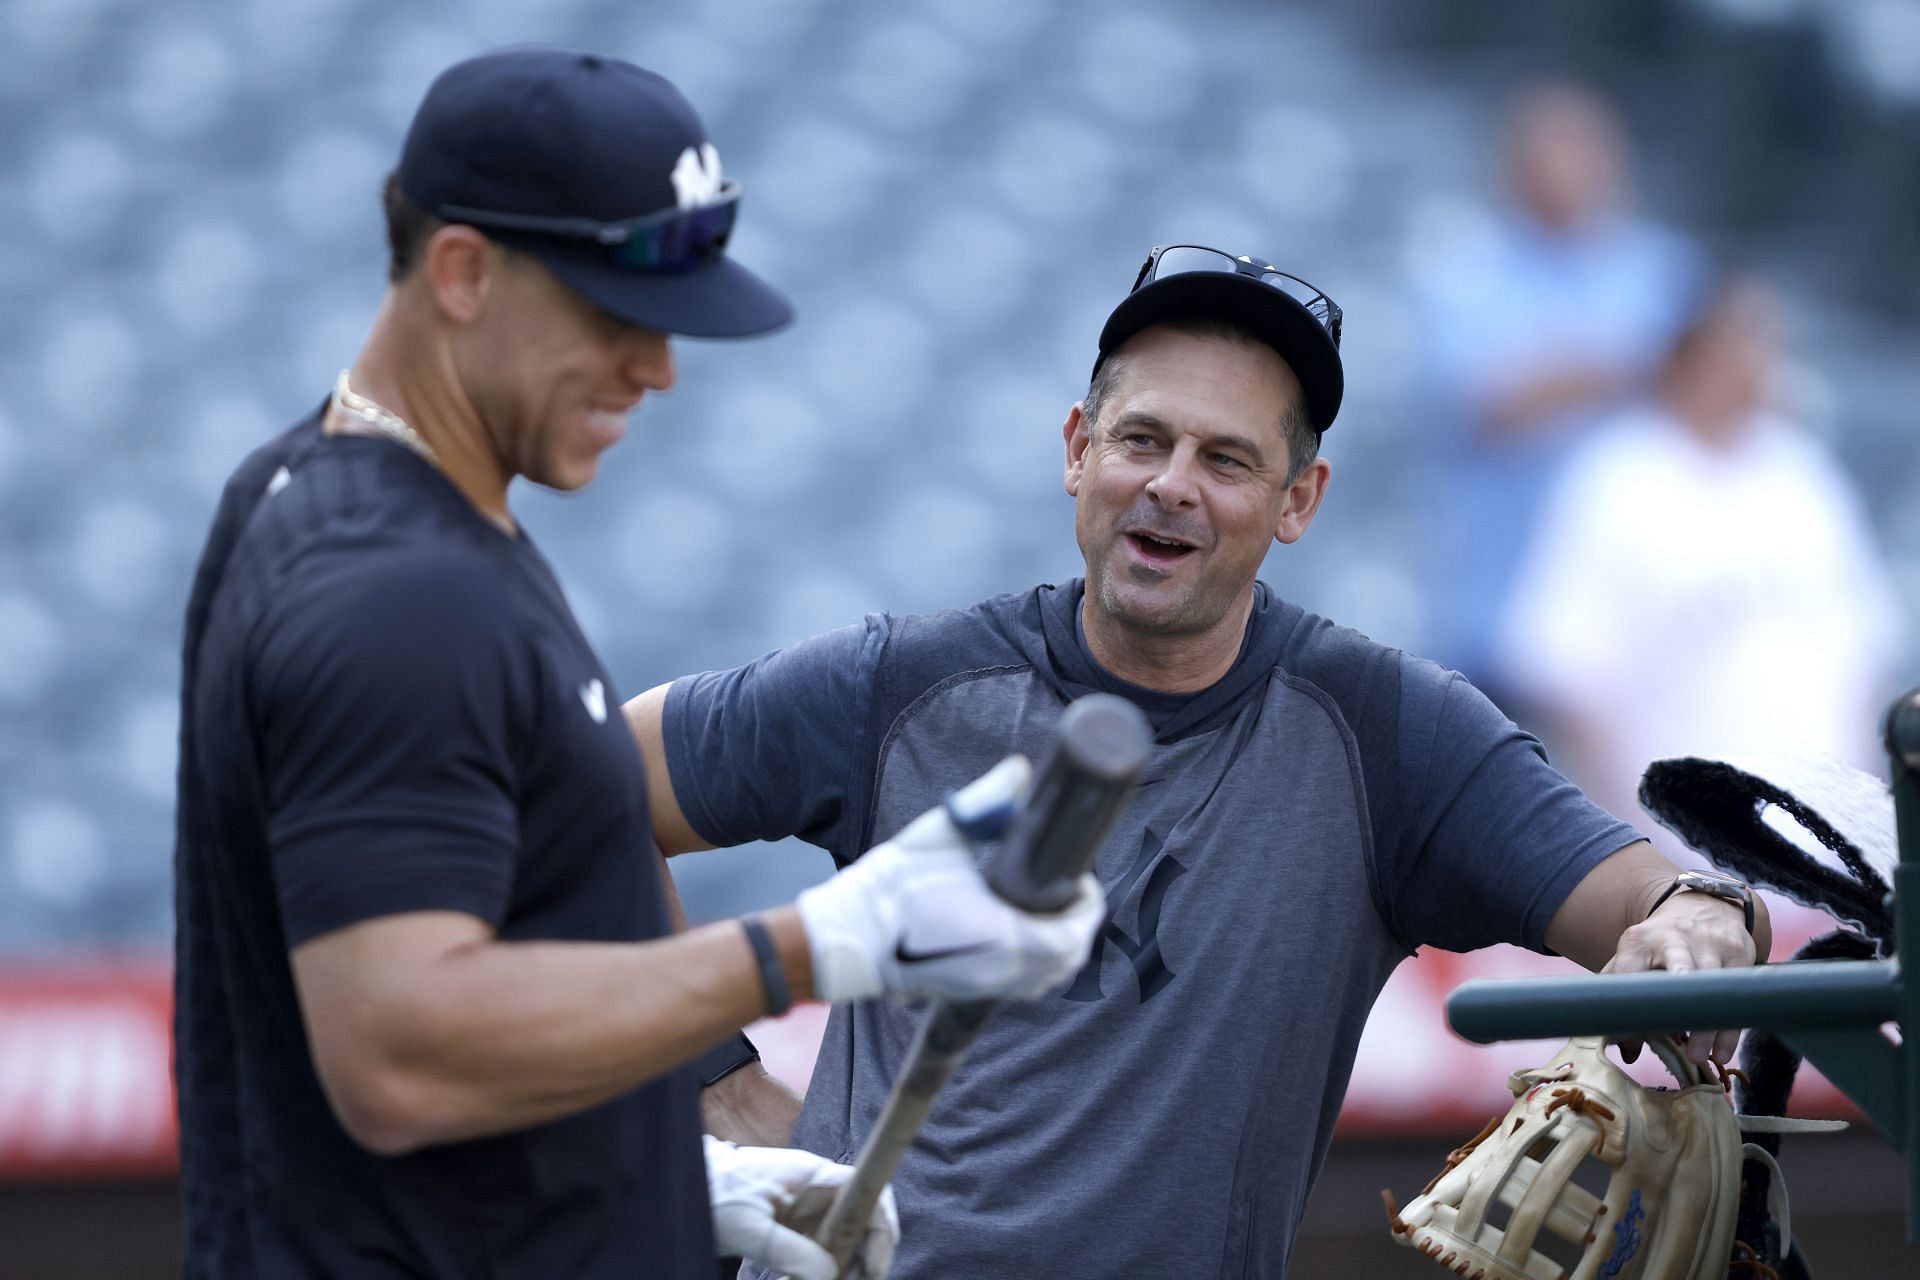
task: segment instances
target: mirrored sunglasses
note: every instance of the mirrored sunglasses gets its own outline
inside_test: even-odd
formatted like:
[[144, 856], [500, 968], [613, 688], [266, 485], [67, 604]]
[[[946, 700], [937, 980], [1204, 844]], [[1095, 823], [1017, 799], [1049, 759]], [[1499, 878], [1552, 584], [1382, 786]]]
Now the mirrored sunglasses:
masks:
[[1197, 245], [1174, 245], [1153, 247], [1133, 286], [1133, 292], [1154, 281], [1184, 274], [1203, 273], [1237, 274], [1254, 279], [1285, 294], [1301, 304], [1326, 330], [1337, 349], [1341, 338], [1342, 310], [1322, 291], [1308, 282], [1252, 257], [1231, 255], [1219, 250]]
[[692, 270], [721, 256], [729, 239], [738, 213], [741, 190], [739, 182], [727, 180], [714, 202], [689, 209], [673, 208], [627, 220], [605, 221], [574, 217], [557, 218], [485, 210], [453, 205], [440, 206], [436, 214], [446, 221], [573, 242], [585, 248], [599, 250], [613, 265], [639, 272], [675, 274]]

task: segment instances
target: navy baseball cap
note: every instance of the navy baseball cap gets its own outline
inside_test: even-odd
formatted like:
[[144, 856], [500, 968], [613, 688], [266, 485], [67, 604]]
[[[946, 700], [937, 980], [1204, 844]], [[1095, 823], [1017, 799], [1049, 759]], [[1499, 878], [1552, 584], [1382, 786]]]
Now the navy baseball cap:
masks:
[[448, 222], [474, 226], [499, 243], [529, 254], [590, 302], [624, 322], [674, 334], [705, 337], [747, 336], [774, 330], [793, 319], [788, 301], [724, 253], [739, 207], [739, 183], [723, 178], [718, 154], [692, 106], [666, 79], [625, 61], [558, 47], [518, 45], [456, 63], [434, 80], [409, 127], [396, 176], [401, 193], [424, 212]]
[[1343, 397], [1344, 377], [1339, 348], [1343, 310], [1318, 288], [1259, 259], [1196, 245], [1154, 246], [1138, 274], [1132, 290], [1111, 313], [1100, 334], [1095, 375], [1109, 355], [1140, 331], [1161, 322], [1184, 319], [1218, 319], [1238, 324], [1272, 347], [1287, 363], [1302, 386], [1306, 416], [1316, 432], [1324, 433], [1335, 419]]

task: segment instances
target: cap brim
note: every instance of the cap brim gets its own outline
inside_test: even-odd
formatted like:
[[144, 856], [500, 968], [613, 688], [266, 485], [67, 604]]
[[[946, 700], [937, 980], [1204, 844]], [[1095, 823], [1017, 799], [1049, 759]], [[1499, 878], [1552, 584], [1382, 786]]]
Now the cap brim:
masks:
[[719, 338], [753, 336], [779, 329], [793, 320], [793, 309], [785, 298], [745, 268], [723, 256], [688, 273], [652, 274], [628, 269], [597, 259], [586, 259], [555, 251], [546, 245], [523, 241], [515, 246], [539, 259], [557, 278], [603, 310], [624, 322], [676, 335]]
[[1344, 377], [1339, 351], [1325, 327], [1295, 298], [1249, 277], [1219, 272], [1194, 272], [1157, 280], [1127, 296], [1112, 312], [1101, 332], [1096, 366], [1127, 340], [1154, 324], [1180, 319], [1214, 318], [1240, 324], [1277, 350], [1301, 383], [1308, 419], [1317, 431], [1324, 432], [1334, 420], [1343, 397]]

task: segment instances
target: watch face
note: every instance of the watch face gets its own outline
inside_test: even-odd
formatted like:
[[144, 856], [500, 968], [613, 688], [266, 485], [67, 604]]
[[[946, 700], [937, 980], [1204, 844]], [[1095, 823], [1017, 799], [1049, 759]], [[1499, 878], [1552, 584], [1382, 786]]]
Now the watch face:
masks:
[[1749, 933], [1753, 933], [1756, 916], [1754, 892], [1745, 882], [1733, 877], [1700, 870], [1685, 870], [1676, 875], [1672, 884], [1656, 903], [1656, 909], [1676, 892], [1690, 890], [1704, 893], [1736, 905], [1741, 909]]
[[1676, 879], [1678, 883], [1688, 888], [1704, 892], [1736, 902], [1745, 902], [1750, 896], [1750, 889], [1745, 883], [1732, 877], [1704, 871], [1690, 870], [1682, 872]]

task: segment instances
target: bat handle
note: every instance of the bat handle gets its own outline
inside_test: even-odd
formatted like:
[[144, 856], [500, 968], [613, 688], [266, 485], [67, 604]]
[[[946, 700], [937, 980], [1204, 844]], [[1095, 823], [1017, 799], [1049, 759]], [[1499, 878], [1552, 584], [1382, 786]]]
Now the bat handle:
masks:
[[856, 1158], [851, 1176], [840, 1188], [814, 1237], [834, 1258], [843, 1275], [863, 1238], [874, 1208], [931, 1109], [935, 1097], [951, 1077], [972, 1041], [996, 1008], [997, 1000], [939, 1002], [929, 1011], [906, 1058], [902, 1072]]

